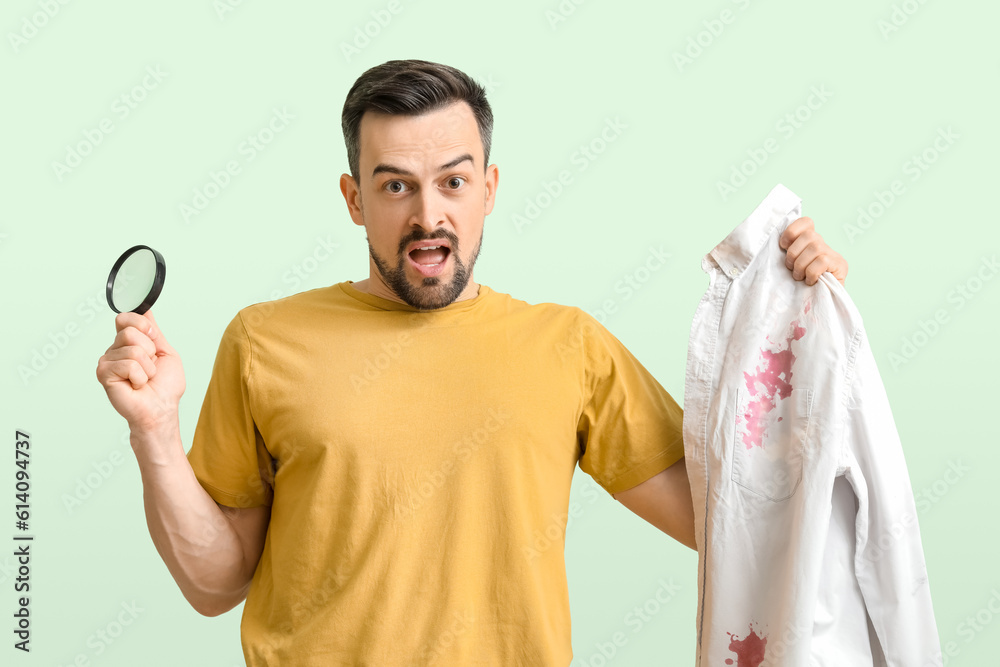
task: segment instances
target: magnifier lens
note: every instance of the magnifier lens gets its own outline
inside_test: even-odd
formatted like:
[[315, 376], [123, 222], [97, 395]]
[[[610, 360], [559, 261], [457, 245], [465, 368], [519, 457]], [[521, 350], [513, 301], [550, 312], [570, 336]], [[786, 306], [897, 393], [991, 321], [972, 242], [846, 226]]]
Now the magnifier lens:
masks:
[[109, 277], [107, 288], [107, 296], [110, 307], [117, 312], [134, 312], [141, 314], [150, 308], [158, 297], [163, 285], [165, 274], [165, 264], [161, 255], [147, 246], [135, 246], [127, 251], [118, 259]]
[[154, 282], [156, 265], [154, 256], [150, 250], [142, 249], [132, 254], [124, 263], [116, 276], [112, 292], [112, 297], [116, 308], [121, 312], [132, 311], [140, 305], [149, 293]]

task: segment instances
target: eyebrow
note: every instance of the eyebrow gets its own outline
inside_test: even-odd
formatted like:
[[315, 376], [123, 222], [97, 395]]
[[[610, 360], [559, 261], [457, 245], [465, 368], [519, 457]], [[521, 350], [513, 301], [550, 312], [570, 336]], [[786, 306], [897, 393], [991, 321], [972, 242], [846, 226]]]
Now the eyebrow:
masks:
[[[381, 173], [388, 173], [406, 176], [414, 176], [412, 172], [401, 168], [383, 163], [379, 163], [374, 169], [372, 173], [372, 178]], [[443, 171], [454, 167], [467, 160], [474, 164], [474, 157], [470, 154], [466, 153], [439, 167], [439, 171]]]

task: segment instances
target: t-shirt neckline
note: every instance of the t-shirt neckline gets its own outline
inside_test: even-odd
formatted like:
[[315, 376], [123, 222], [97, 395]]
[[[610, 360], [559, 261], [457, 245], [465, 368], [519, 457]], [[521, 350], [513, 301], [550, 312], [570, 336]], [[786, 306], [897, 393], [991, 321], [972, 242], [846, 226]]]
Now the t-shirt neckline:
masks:
[[455, 312], [468, 310], [483, 302], [493, 291], [484, 284], [479, 284], [478, 294], [472, 298], [453, 302], [441, 308], [429, 310], [418, 309], [408, 304], [394, 301], [359, 290], [353, 286], [353, 281], [348, 280], [337, 284], [346, 295], [366, 304], [382, 310], [388, 310], [427, 313]]

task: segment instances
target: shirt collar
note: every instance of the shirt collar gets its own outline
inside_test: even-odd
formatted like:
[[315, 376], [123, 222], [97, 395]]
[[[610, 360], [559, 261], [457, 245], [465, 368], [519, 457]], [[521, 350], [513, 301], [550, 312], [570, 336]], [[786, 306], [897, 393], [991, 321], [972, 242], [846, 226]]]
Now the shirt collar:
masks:
[[488, 300], [492, 300], [493, 291], [488, 287], [480, 283], [478, 287], [478, 294], [474, 297], [452, 302], [440, 308], [424, 310], [413, 307], [406, 303], [391, 300], [354, 288], [353, 281], [347, 280], [337, 284], [343, 292], [357, 300], [381, 310], [414, 312], [423, 315], [435, 313], [449, 313], [465, 311], [478, 306]]
[[736, 280], [748, 267], [767, 241], [777, 229], [778, 235], [793, 221], [801, 216], [801, 199], [779, 182], [748, 217], [734, 229], [731, 233], [702, 259], [702, 269], [707, 273], [718, 269], [732, 280]]

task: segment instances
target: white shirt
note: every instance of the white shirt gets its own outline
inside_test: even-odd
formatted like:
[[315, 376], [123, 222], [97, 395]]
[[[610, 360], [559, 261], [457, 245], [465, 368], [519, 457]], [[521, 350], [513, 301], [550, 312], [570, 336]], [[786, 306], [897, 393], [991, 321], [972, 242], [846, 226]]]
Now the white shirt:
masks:
[[777, 240], [786, 227], [801, 215], [801, 199], [779, 183], [754, 211], [701, 260], [711, 282], [697, 309], [690, 333], [685, 386], [683, 428], [686, 462], [694, 503], [699, 564], [699, 604], [696, 618], [698, 667], [841, 667], [883, 665], [906, 667], [940, 664], [940, 646], [932, 607], [911, 484], [890, 407], [860, 316], [843, 286], [827, 271], [813, 287], [793, 279]]

